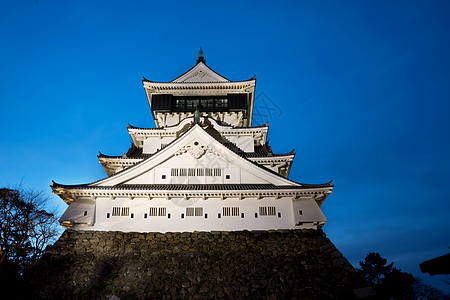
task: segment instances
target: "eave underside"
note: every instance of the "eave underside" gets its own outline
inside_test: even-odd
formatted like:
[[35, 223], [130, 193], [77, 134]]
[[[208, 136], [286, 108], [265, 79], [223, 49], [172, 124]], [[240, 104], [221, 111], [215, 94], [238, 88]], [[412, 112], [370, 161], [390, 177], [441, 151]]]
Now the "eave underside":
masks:
[[294, 200], [302, 197], [314, 197], [320, 206], [333, 189], [331, 182], [325, 184], [304, 184], [300, 186], [278, 186], [270, 184], [154, 184], [132, 185], [100, 186], [78, 185], [63, 185], [55, 183], [51, 186], [54, 193], [60, 196], [66, 203], [70, 203], [75, 199], [81, 197], [98, 198], [96, 197], [123, 198], [149, 198], [161, 197], [169, 199], [172, 198], [223, 198], [237, 198], [242, 199], [250, 197], [253, 198], [272, 197], [276, 198], [285, 197], [292, 197]]

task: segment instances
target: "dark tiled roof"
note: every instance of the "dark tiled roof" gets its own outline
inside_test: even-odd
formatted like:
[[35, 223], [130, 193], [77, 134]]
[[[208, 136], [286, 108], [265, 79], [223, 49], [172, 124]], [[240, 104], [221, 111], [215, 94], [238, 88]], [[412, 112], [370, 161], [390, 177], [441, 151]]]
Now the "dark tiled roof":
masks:
[[220, 190], [270, 190], [274, 189], [278, 190], [289, 189], [308, 189], [319, 188], [334, 187], [331, 182], [324, 184], [303, 184], [299, 186], [284, 185], [280, 186], [271, 184], [132, 184], [128, 185], [124, 184], [113, 186], [92, 186], [81, 184], [83, 185], [64, 185], [53, 182], [52, 188], [60, 187], [68, 189], [107, 189], [118, 190], [122, 189], [131, 190], [165, 190], [176, 191], [180, 190], [185, 191], [197, 191]]
[[[254, 165], [274, 175], [282, 178], [286, 180], [295, 184], [299, 184], [298, 183], [288, 178], [286, 178], [278, 173], [266, 167], [255, 162], [250, 160], [241, 153], [245, 153], [243, 151], [236, 147], [238, 149], [242, 152], [239, 153], [234, 151], [230, 148], [235, 153]], [[140, 164], [144, 162], [146, 160], [144, 159], [134, 165], [124, 169], [108, 177], [109, 178], [117, 176], [123, 172]], [[196, 125], [198, 125], [196, 123], [192, 123], [190, 128], [188, 131], [184, 132], [174, 140], [173, 141], [169, 143], [169, 145], [173, 143], [174, 143], [188, 132], [192, 128]], [[89, 184], [93, 184], [101, 181], [105, 179], [107, 178], [105, 178], [97, 180]], [[217, 137], [213, 135], [212, 136], [210, 132], [206, 132], [212, 137], [217, 140]], [[200, 124], [198, 124], [202, 129], [206, 131]], [[164, 149], [159, 149], [155, 154], [162, 150]], [[218, 142], [223, 143], [219, 138]], [[330, 182], [327, 184], [331, 184], [331, 180]], [[150, 156], [147, 156], [146, 159]], [[86, 185], [81, 185], [84, 186], [88, 186]], [[211, 127], [212, 129], [212, 126], [208, 126]]]
[[153, 155], [151, 154], [144, 154], [142, 148], [137, 147], [132, 143], [129, 149], [126, 154], [117, 156], [111, 156], [103, 154], [100, 151], [98, 157], [101, 158], [125, 158], [140, 159], [144, 159], [149, 157]]
[[[201, 116], [201, 118], [204, 118], [206, 122], [204, 123], [210, 124], [209, 119], [213, 120], [221, 126], [228, 127], [232, 129], [241, 129], [258, 128], [269, 127], [268, 123], [256, 126], [233, 126], [211, 117], [207, 116]], [[183, 122], [186, 119], [190, 119], [194, 120], [194, 116], [190, 116], [183, 119], [177, 124], [175, 125], [162, 127], [160, 128], [156, 128], [140, 127], [134, 126], [128, 123], [127, 129], [151, 130], [158, 130], [167, 129], [175, 127], [177, 127], [179, 123]]]
[[[194, 68], [201, 62], [209, 69], [214, 73], [228, 81], [212, 82], [200, 82], [203, 83], [221, 83], [232, 82], [230, 83], [237, 82], [244, 82], [252, 80], [256, 80], [256, 75], [255, 75], [251, 78], [247, 80], [236, 81], [232, 81], [226, 78], [218, 73], [212, 69], [207, 65], [205, 60], [204, 59], [202, 60], [197, 60], [197, 62], [195, 65], [185, 72], [171, 81], [169, 82], [158, 82], [149, 80], [144, 77], [142, 81], [144, 82], [163, 83], [180, 83], [178, 82], [174, 82], [174, 81], [183, 76], [189, 72]], [[182, 84], [187, 83], [185, 82], [179, 82]]]
[[160, 130], [165, 128], [151, 128], [137, 127], [132, 125], [128, 123], [128, 124], [127, 128], [130, 129], [148, 130]]

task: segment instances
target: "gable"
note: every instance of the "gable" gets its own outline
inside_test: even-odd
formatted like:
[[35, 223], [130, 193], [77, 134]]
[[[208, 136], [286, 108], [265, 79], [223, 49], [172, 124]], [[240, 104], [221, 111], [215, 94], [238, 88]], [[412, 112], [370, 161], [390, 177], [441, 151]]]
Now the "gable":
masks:
[[230, 82], [226, 78], [222, 77], [207, 66], [202, 61], [195, 65], [195, 66], [185, 73], [177, 78], [170, 82], [182, 83], [193, 82], [191, 83], [214, 82]]
[[298, 186], [300, 185], [264, 168], [238, 155], [216, 140], [197, 124], [184, 134], [154, 155], [139, 163], [121, 172], [92, 184], [91, 186], [112, 186], [123, 184], [206, 184], [212, 183], [219, 184], [265, 184]]

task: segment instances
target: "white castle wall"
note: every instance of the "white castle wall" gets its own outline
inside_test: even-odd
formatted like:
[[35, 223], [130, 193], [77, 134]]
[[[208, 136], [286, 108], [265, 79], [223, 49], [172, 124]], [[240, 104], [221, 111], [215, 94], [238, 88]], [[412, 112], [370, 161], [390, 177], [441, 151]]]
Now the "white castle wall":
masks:
[[[192, 198], [188, 200], [181, 198], [176, 198], [169, 200], [162, 198], [155, 198], [151, 199], [139, 198], [132, 200], [125, 198], [117, 198], [113, 200], [109, 198], [97, 198], [95, 209], [95, 222], [93, 226], [77, 225], [75, 229], [94, 230], [103, 230], [133, 232], [174, 232], [197, 231], [244, 230], [260, 230], [306, 228], [316, 227], [311, 223], [306, 223], [299, 227], [295, 227], [295, 218], [292, 203], [292, 198], [284, 197], [278, 199], [267, 197], [259, 200], [255, 198], [246, 198], [242, 200], [230, 198], [223, 200], [219, 198]], [[224, 216], [224, 207], [238, 207], [238, 216]], [[201, 208], [201, 216], [187, 216], [186, 207]], [[259, 207], [275, 207], [274, 214], [265, 216], [260, 214]], [[165, 207], [165, 216], [150, 216], [151, 208], [160, 208]], [[127, 215], [123, 216], [113, 216], [114, 207], [119, 208], [128, 208]], [[315, 220], [319, 219], [321, 215], [317, 215]], [[301, 204], [295, 208], [302, 208]]]

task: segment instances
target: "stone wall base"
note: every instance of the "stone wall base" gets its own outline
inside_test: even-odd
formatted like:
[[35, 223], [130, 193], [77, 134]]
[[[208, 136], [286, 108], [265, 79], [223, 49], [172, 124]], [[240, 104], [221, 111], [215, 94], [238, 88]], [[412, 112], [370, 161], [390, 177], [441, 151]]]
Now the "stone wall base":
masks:
[[358, 277], [354, 269], [325, 235], [322, 230], [287, 230], [265, 231], [156, 233], [131, 233], [117, 232], [75, 231], [67, 230], [47, 252], [39, 263], [26, 275], [40, 299], [108, 299], [113, 295], [122, 299], [183, 299], [239, 298], [272, 299], [350, 299], [355, 298], [354, 290], [367, 286]]

